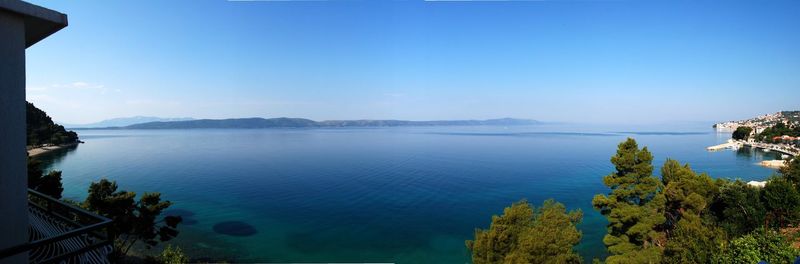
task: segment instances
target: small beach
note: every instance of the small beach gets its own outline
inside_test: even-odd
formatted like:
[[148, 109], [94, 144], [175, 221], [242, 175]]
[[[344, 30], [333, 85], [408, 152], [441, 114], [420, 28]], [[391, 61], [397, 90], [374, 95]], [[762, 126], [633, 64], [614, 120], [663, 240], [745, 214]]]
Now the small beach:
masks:
[[70, 143], [72, 144], [59, 145], [49, 146], [45, 146], [34, 148], [28, 149], [27, 152], [29, 157], [32, 157], [46, 153], [56, 150], [62, 149], [68, 147], [76, 146], [76, 145], [80, 143]]
[[786, 166], [785, 161], [783, 160], [764, 160], [760, 162], [759, 165], [770, 168], [778, 169]]

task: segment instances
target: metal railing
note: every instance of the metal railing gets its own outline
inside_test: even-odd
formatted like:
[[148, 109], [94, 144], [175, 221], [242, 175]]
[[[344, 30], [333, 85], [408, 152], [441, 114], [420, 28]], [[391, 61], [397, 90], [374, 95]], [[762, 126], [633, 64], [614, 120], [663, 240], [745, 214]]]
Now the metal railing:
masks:
[[11, 248], [0, 250], [0, 259], [28, 251], [29, 263], [108, 263], [107, 257], [113, 248], [108, 226], [113, 222], [109, 219], [92, 213], [78, 207], [53, 198], [33, 190], [28, 190], [29, 208], [29, 242]]

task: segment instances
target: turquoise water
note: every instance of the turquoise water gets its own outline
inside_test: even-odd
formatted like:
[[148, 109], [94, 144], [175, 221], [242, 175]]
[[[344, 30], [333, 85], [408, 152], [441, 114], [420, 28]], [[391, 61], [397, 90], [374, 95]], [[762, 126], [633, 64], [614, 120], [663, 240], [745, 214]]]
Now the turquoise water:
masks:
[[653, 152], [658, 166], [668, 157], [691, 163], [694, 169], [718, 177], [762, 180], [775, 171], [755, 165], [762, 159], [775, 159], [774, 154], [749, 150], [708, 152], [704, 148], [726, 140], [730, 134], [717, 134], [706, 126], [677, 129], [561, 126], [505, 127], [435, 127], [413, 128], [215, 130], [92, 130], [78, 131], [85, 143], [74, 149], [44, 156], [51, 168], [63, 170], [65, 198], [83, 199], [89, 183], [104, 177], [116, 180], [122, 188], [138, 192], [146, 191], [161, 192], [163, 197], [174, 202], [173, 212], [184, 216], [185, 222], [176, 243], [194, 257], [238, 261], [281, 262], [386, 262], [409, 263], [466, 263], [469, 258], [463, 240], [470, 239], [476, 227], [487, 227], [491, 217], [513, 202], [525, 198], [535, 204], [552, 197], [574, 209], [580, 208], [586, 213], [581, 227], [584, 237], [578, 250], [587, 259], [604, 256], [603, 238], [606, 220], [590, 207], [594, 194], [608, 192], [600, 179], [613, 170], [609, 160], [620, 141], [632, 136]]

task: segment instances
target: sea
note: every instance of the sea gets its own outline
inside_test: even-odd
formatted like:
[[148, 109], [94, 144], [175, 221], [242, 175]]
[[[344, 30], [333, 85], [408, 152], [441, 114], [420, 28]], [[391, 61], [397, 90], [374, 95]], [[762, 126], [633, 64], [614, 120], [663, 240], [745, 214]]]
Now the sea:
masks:
[[165, 243], [176, 245], [196, 260], [239, 262], [306, 263], [470, 263], [470, 255], [464, 242], [474, 237], [475, 228], [487, 228], [493, 215], [501, 214], [504, 208], [523, 199], [537, 206], [550, 197], [566, 205], [569, 210], [582, 210], [585, 216], [579, 226], [584, 237], [576, 249], [587, 261], [607, 256], [602, 242], [607, 222], [591, 205], [592, 196], [610, 191], [602, 182], [602, 177], [614, 172], [610, 159], [620, 142], [630, 137], [654, 154], [655, 175], [666, 158], [675, 159], [715, 178], [764, 180], [777, 171], [757, 165], [759, 161], [780, 158], [778, 154], [748, 148], [710, 152], [705, 148], [728, 140], [731, 133], [718, 133], [707, 124], [653, 125], [646, 126], [626, 125], [545, 124], [532, 126], [340, 128], [212, 129], [171, 130], [78, 130], [83, 145], [39, 156], [49, 170], [63, 170], [64, 198], [84, 200], [90, 183], [105, 178], [116, 181], [121, 189], [138, 193], [157, 192], [172, 204], [166, 213], [183, 216], [179, 236]]

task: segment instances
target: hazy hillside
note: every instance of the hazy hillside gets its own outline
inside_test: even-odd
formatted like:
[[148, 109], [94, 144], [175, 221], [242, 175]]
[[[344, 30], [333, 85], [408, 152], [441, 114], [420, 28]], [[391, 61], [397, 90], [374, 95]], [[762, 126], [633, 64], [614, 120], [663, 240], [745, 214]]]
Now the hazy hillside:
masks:
[[109, 119], [94, 123], [84, 124], [66, 124], [63, 126], [70, 128], [93, 128], [116, 127], [122, 127], [137, 124], [152, 122], [161, 122], [178, 121], [182, 121], [195, 120], [192, 118], [165, 118], [145, 116], [136, 116], [132, 117], [128, 117]]
[[509, 118], [484, 120], [458, 120], [424, 121], [386, 120], [346, 120], [316, 121], [300, 118], [272, 118], [268, 119], [260, 118], [242, 118], [240, 119], [207, 119], [183, 121], [153, 122], [138, 124], [122, 127], [126, 129], [179, 129], [202, 128], [257, 128], [304, 127], [384, 127], [407, 126], [467, 126], [490, 125], [504, 126], [521, 125], [531, 125], [540, 124], [540, 122], [534, 120], [516, 119]]

